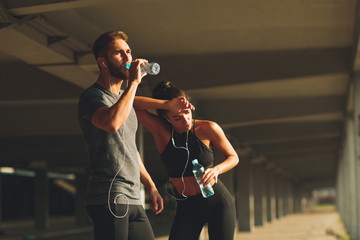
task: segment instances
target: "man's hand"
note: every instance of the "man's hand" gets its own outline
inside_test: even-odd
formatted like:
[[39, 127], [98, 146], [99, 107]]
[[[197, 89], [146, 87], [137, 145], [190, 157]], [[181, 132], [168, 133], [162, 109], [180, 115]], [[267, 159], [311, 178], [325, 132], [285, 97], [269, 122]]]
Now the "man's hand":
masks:
[[156, 188], [154, 187], [150, 189], [148, 189], [148, 191], [149, 197], [152, 203], [150, 205], [151, 210], [157, 215], [158, 214], [163, 210], [163, 199]]
[[184, 112], [188, 109], [195, 110], [195, 107], [184, 97], [176, 97], [178, 98], [174, 98], [168, 101], [168, 110], [175, 113], [179, 113]]
[[148, 63], [148, 61], [144, 59], [136, 59], [131, 62], [131, 64], [129, 70], [130, 81], [135, 81], [139, 83], [140, 84], [143, 77], [147, 75], [146, 73], [142, 73], [141, 70], [141, 65], [144, 65]]

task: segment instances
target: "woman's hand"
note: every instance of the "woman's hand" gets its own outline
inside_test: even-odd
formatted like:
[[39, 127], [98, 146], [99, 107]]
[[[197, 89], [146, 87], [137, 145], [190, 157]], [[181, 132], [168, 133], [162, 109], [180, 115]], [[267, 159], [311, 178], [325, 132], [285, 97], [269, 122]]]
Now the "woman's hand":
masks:
[[217, 169], [215, 168], [210, 168], [206, 169], [202, 177], [201, 182], [204, 187], [208, 185], [210, 183], [212, 185], [217, 182], [219, 173]]
[[195, 110], [195, 107], [184, 97], [178, 97], [170, 100], [168, 100], [167, 104], [168, 106], [168, 110], [175, 113], [180, 113], [186, 111], [187, 109], [194, 110]]

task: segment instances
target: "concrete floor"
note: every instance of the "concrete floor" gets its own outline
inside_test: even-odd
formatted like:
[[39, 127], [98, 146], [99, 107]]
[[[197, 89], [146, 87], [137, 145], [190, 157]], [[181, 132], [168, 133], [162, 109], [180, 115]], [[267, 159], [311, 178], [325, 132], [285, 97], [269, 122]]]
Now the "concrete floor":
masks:
[[315, 211], [291, 215], [285, 217], [275, 222], [262, 227], [256, 227], [252, 233], [237, 233], [235, 239], [248, 240], [258, 240], [262, 239], [273, 240], [324, 240], [345, 239], [346, 234], [337, 212], [333, 211], [320, 211]]
[[[323, 240], [348, 240], [342, 223], [338, 214], [333, 207], [318, 207], [310, 211], [303, 213], [288, 215], [274, 222], [261, 227], [255, 227], [251, 233], [245, 232], [236, 232], [234, 240]], [[74, 226], [73, 221], [68, 218], [60, 218], [53, 221], [49, 230], [41, 233], [33, 230], [33, 223], [26, 221], [7, 223], [2, 224], [6, 234], [0, 237], [3, 240], [15, 240], [36, 239], [59, 240], [63, 239], [70, 240], [88, 240], [92, 239], [92, 227], [85, 227], [81, 228]], [[164, 229], [155, 240], [168, 240], [168, 236], [164, 233], [169, 231], [171, 221], [157, 221], [157, 224], [153, 224], [154, 232], [160, 233], [160, 228]], [[201, 240], [209, 240], [205, 229], [202, 233]]]
[[[349, 240], [339, 216], [339, 214], [335, 211], [334, 207], [328, 206], [330, 207], [317, 207], [314, 209], [303, 213], [288, 215], [274, 222], [261, 227], [255, 227], [252, 232], [236, 232], [234, 240], [312, 240]], [[201, 240], [209, 240], [205, 230], [203, 231]], [[168, 240], [167, 236], [156, 238], [156, 240]]]

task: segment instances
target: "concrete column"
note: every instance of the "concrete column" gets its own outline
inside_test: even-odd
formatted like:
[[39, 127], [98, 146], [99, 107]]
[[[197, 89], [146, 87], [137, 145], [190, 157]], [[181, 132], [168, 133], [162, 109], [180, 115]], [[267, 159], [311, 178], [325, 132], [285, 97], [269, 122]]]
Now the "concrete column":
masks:
[[301, 212], [301, 194], [300, 187], [298, 185], [294, 185], [293, 188], [293, 199], [294, 209], [294, 213], [298, 213]]
[[1, 198], [2, 194], [2, 176], [0, 172], [0, 236], [4, 235], [4, 231], [2, 227], [2, 196]]
[[88, 175], [85, 173], [77, 173], [76, 176], [75, 182], [76, 188], [75, 209], [75, 218], [76, 224], [81, 226], [90, 224], [89, 223], [89, 218], [87, 212], [86, 213], [85, 202], [87, 189], [88, 179]]
[[355, 199], [357, 210], [356, 217], [357, 215], [356, 224], [357, 228], [356, 230], [357, 234], [356, 238], [353, 239], [356, 240], [360, 240], [360, 192], [359, 188], [360, 184], [360, 75], [358, 72], [354, 80], [354, 89], [353, 100], [354, 114], [355, 132], [354, 130], [355, 144], [355, 161], [354, 165], [355, 182], [356, 180], [355, 186], [357, 186], [355, 194]]
[[357, 238], [358, 234], [357, 232], [358, 230], [357, 222], [358, 216], [357, 217], [358, 209], [357, 196], [358, 186], [356, 186], [357, 180], [356, 163], [355, 154], [354, 132], [355, 134], [354, 122], [353, 117], [351, 114], [347, 120], [346, 129], [346, 136], [347, 134], [346, 144], [348, 153], [348, 167], [349, 173], [348, 177], [349, 185], [349, 208], [350, 208], [348, 212], [349, 216], [349, 229], [348, 229], [350, 237], [353, 240]]
[[342, 154], [339, 154], [340, 156], [337, 168], [336, 190], [336, 207], [339, 213], [343, 220], [344, 222], [344, 186], [345, 188], [344, 183], [344, 161], [342, 157], [341, 158]]
[[289, 179], [287, 186], [287, 201], [288, 199], [287, 204], [288, 202], [287, 206], [287, 210], [288, 214], [290, 214], [294, 213], [294, 200], [293, 185], [291, 181]]
[[36, 192], [35, 197], [36, 198], [35, 205], [35, 228], [39, 230], [45, 230], [49, 228], [49, 186], [48, 182], [47, 171], [43, 169], [38, 169], [40, 170], [36, 170], [35, 183]]
[[254, 224], [254, 208], [253, 185], [253, 174], [252, 167], [248, 160], [244, 158], [240, 158], [239, 164], [236, 168], [236, 194], [235, 203], [237, 211], [238, 231], [252, 231]]
[[260, 164], [255, 164], [254, 167], [254, 204], [255, 226], [260, 226], [264, 225], [267, 221], [267, 212], [266, 191], [266, 177], [264, 167]]
[[266, 182], [267, 186], [266, 190], [267, 194], [267, 220], [268, 222], [272, 222], [276, 220], [276, 194], [275, 177], [274, 173], [270, 170], [268, 170], [266, 175], [267, 179]]
[[275, 179], [276, 185], [276, 218], [278, 219], [282, 217], [283, 215], [283, 177], [280, 175], [276, 175]]
[[288, 180], [283, 177], [282, 187], [283, 193], [283, 216], [286, 216], [288, 213]]

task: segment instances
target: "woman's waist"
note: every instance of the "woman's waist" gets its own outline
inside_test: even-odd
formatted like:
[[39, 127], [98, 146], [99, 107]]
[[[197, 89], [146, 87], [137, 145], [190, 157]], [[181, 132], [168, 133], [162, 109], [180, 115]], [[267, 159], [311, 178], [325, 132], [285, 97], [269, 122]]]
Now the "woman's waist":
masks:
[[[185, 177], [181, 178], [182, 177], [176, 178], [170, 177], [171, 182], [172, 182], [176, 189], [178, 194], [183, 195], [190, 197], [191, 196], [195, 196], [201, 194], [201, 190], [194, 176], [187, 176], [189, 177]], [[210, 183], [211, 187], [212, 186], [215, 184], [215, 180], [212, 180]]]

